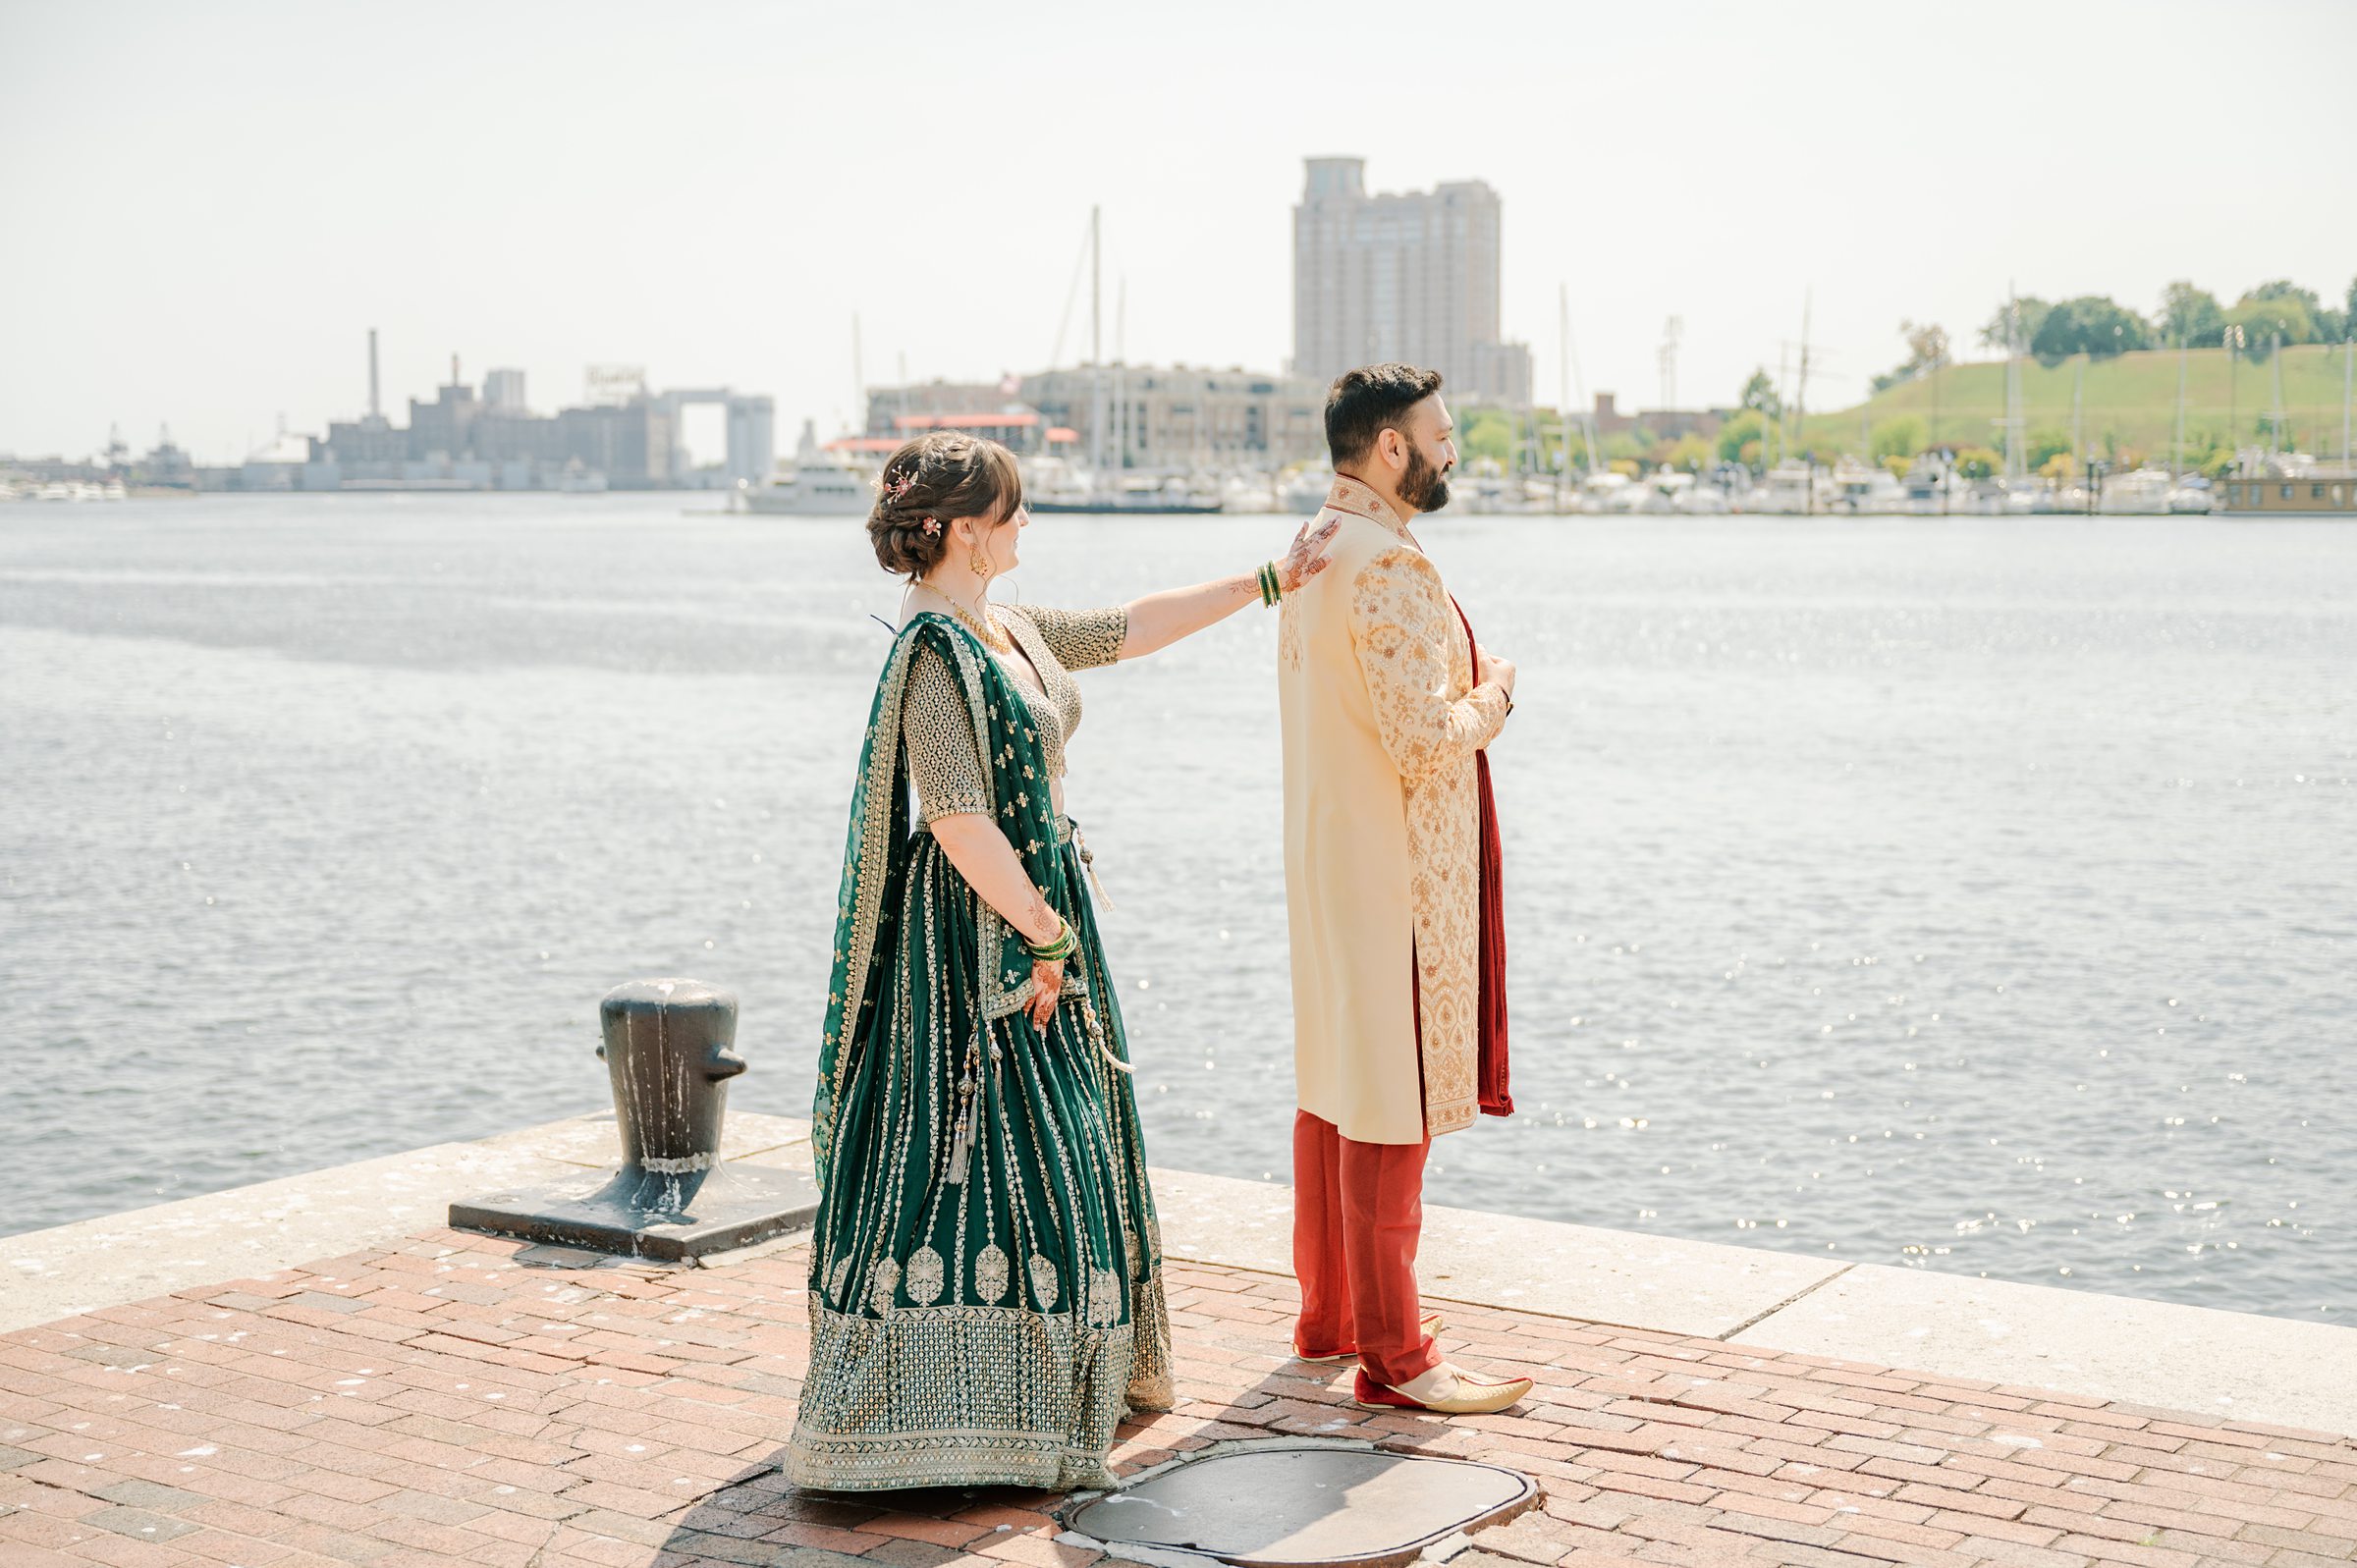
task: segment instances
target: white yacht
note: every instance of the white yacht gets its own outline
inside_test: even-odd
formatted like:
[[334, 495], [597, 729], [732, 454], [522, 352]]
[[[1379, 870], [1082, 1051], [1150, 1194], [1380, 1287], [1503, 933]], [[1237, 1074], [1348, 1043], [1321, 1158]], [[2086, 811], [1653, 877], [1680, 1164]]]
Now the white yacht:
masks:
[[2147, 466], [2107, 479], [2102, 487], [2099, 510], [2106, 514], [2158, 515], [2169, 514], [2175, 485], [2172, 475], [2165, 468]]
[[2169, 510], [2172, 514], [2208, 514], [2216, 504], [2215, 490], [2208, 478], [2199, 474], [2189, 474], [2182, 479], [2169, 494]]
[[1617, 497], [1633, 484], [1627, 475], [1606, 468], [1589, 473], [1582, 481], [1574, 510], [1587, 514], [1607, 514], [1622, 510], [1616, 502]]
[[1824, 509], [1826, 488], [1817, 481], [1811, 465], [1798, 460], [1787, 460], [1773, 466], [1746, 500], [1746, 511], [1778, 514], [1801, 514]]
[[873, 508], [874, 492], [867, 480], [850, 465], [818, 446], [812, 422], [805, 419], [792, 473], [757, 488], [740, 482], [733, 497], [732, 510], [762, 514], [865, 515]]
[[1688, 515], [1727, 515], [1733, 510], [1727, 492], [1716, 483], [1692, 482], [1672, 497], [1674, 512]]
[[1827, 483], [1820, 490], [1820, 500], [1825, 511], [1852, 514], [1894, 514], [1904, 510], [1905, 492], [1896, 478], [1881, 465], [1866, 465], [1846, 457], [1837, 462]]
[[1453, 502], [1467, 512], [1480, 514], [1531, 514], [1551, 509], [1532, 495], [1527, 485], [1518, 477], [1492, 471], [1463, 474], [1451, 479]]
[[1228, 513], [1245, 514], [1272, 514], [1279, 512], [1277, 487], [1273, 475], [1261, 471], [1239, 470], [1226, 475], [1219, 485], [1225, 508]]

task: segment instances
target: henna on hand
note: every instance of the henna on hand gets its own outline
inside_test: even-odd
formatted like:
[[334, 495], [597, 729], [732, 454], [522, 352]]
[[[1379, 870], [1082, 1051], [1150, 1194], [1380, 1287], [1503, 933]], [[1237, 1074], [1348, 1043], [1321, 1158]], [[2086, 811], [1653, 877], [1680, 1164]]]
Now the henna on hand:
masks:
[[1035, 996], [1027, 1010], [1037, 1030], [1045, 1034], [1062, 990], [1064, 964], [1060, 961], [1035, 961], [1033, 968]]
[[1035, 931], [1045, 928], [1046, 934], [1033, 939], [1043, 945], [1053, 942], [1062, 933], [1063, 921], [1050, 907], [1043, 892], [1035, 887], [1030, 890], [1030, 899], [1027, 914]]
[[1307, 534], [1308, 524], [1304, 523], [1280, 568], [1281, 587], [1288, 593], [1296, 591], [1310, 578], [1323, 571], [1332, 559], [1321, 552], [1339, 530], [1340, 518], [1328, 523], [1314, 535]]

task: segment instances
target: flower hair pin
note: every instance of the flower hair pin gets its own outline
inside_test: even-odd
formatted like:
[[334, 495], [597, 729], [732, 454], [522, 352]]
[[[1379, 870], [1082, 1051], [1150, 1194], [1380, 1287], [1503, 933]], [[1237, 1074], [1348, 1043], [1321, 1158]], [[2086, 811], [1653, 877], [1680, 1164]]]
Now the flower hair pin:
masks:
[[914, 484], [914, 472], [905, 472], [897, 479], [885, 479], [880, 482], [880, 489], [887, 499], [896, 503], [904, 499]]
[[928, 516], [922, 520], [921, 532], [929, 537], [938, 537], [942, 532], [941, 524], [938, 518]]

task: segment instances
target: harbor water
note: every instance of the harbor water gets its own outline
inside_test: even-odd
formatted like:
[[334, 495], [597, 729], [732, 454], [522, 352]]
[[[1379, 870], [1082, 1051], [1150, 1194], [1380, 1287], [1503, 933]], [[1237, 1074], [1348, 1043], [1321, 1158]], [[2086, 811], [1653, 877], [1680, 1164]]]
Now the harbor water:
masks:
[[[1486, 641], [1521, 665], [1515, 717], [1493, 751], [1507, 848], [1515, 1115], [1435, 1144], [1427, 1195], [1439, 1203], [1877, 1263], [2339, 1322], [2357, 1307], [2357, 525], [2330, 520], [1438, 517], [1422, 530]], [[18, 1157], [0, 1235], [603, 1107], [595, 1004], [626, 978], [693, 975], [740, 997], [739, 1108], [806, 1115], [853, 765], [897, 595], [852, 519], [729, 517], [695, 496], [254, 497], [0, 509], [0, 1128]], [[1255, 608], [1160, 658], [1089, 675], [1069, 797], [1093, 845], [1155, 1164], [1285, 1180], [1292, 1089], [1271, 617]], [[1014, 594], [1081, 607], [1249, 568], [1282, 549], [1297, 518], [1052, 518], [1033, 524]]]

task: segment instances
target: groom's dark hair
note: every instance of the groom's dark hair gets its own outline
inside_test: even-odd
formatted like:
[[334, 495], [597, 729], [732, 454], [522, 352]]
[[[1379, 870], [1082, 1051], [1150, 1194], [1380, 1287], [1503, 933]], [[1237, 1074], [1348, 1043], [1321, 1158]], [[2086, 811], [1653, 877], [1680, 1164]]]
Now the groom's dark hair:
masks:
[[1360, 461], [1369, 454], [1383, 428], [1398, 428], [1409, 409], [1441, 389], [1443, 378], [1439, 371], [1393, 362], [1353, 368], [1336, 379], [1329, 389], [1325, 411], [1325, 424], [1332, 461], [1338, 466]]

